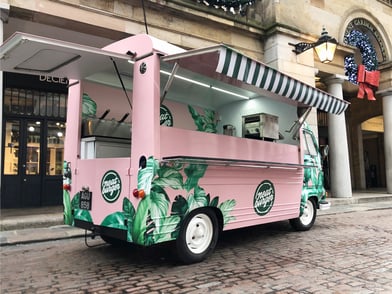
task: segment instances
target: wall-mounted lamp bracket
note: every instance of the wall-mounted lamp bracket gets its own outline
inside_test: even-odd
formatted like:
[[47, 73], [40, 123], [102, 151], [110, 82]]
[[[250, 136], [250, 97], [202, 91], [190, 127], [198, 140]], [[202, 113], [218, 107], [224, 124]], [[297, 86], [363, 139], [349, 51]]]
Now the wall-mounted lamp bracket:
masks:
[[315, 47], [315, 43], [308, 43], [303, 42], [295, 44], [293, 43], [288, 43], [289, 45], [294, 46], [294, 49], [292, 51], [296, 53], [297, 55], [304, 52], [305, 51], [311, 49]]

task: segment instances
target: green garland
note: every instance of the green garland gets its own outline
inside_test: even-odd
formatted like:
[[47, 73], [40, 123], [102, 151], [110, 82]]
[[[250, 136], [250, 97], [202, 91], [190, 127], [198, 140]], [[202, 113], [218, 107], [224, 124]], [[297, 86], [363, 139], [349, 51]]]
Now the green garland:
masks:
[[198, 0], [199, 3], [204, 3], [205, 5], [213, 7], [217, 9], [222, 9], [225, 11], [229, 11], [234, 14], [238, 13], [243, 16], [245, 15], [247, 6], [251, 5], [255, 2], [251, 0]]

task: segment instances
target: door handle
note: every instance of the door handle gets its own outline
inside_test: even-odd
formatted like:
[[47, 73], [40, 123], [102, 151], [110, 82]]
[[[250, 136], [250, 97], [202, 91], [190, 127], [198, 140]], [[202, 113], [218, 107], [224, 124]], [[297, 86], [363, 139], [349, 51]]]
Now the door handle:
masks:
[[25, 182], [28, 180], [25, 178], [22, 180]]

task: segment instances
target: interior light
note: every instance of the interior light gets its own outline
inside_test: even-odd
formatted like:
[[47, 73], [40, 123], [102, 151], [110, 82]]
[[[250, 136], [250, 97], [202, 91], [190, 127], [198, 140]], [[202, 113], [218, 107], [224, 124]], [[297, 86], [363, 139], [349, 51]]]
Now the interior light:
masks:
[[235, 96], [245, 99], [250, 99], [248, 98], [250, 97], [246, 96], [232, 92], [224, 89], [212, 86], [211, 87], [211, 88], [217, 91], [221, 92]]
[[[192, 83], [198, 85], [202, 87], [208, 88], [231, 95], [245, 99], [249, 99], [249, 97], [244, 95], [238, 94], [234, 92], [217, 87], [201, 82], [178, 75], [175, 75], [175, 77], [181, 80]], [[170, 76], [171, 74], [172, 73], [162, 70], [161, 70], [161, 73]]]

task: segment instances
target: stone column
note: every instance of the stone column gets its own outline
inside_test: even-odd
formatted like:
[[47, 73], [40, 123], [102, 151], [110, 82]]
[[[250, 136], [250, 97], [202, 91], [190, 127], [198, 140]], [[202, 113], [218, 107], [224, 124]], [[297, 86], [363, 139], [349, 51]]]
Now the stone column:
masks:
[[376, 94], [380, 94], [382, 97], [383, 108], [384, 130], [384, 143], [385, 163], [386, 181], [387, 193], [392, 194], [392, 88], [386, 90], [380, 91]]
[[[330, 169], [331, 187], [331, 197], [346, 198], [352, 197], [352, 191], [349, 159], [347, 133], [346, 128], [345, 113], [339, 114], [341, 115], [328, 114], [328, 126], [329, 148]], [[346, 77], [338, 75], [334, 75], [324, 80], [328, 87], [328, 92], [335, 97], [343, 99], [343, 92], [342, 85]]]
[[362, 133], [361, 124], [358, 124], [355, 129], [356, 133], [356, 139], [357, 139], [355, 143], [357, 145], [358, 153], [358, 159], [359, 177], [360, 181], [359, 184], [359, 188], [362, 190], [366, 190], [366, 176], [365, 171], [366, 167], [365, 166], [365, 162], [363, 146], [363, 137]]
[[[1, 20], [0, 25], [0, 44], [2, 44], [4, 39], [4, 32], [3, 23], [6, 23], [8, 20], [9, 11], [10, 7], [9, 4], [4, 3], [0, 3], [0, 16]], [[0, 71], [0, 112], [1, 116], [0, 117], [3, 117], [3, 107], [2, 109], [3, 101], [3, 86], [4, 88], [3, 81], [3, 73], [4, 72]], [[3, 132], [2, 119], [0, 119], [0, 135]], [[1, 139], [0, 140], [0, 154], [2, 154], [3, 150], [2, 151], [3, 143]], [[3, 168], [2, 165], [2, 160], [0, 160], [0, 176], [2, 173]], [[0, 188], [1, 186], [1, 175], [0, 177]]]

